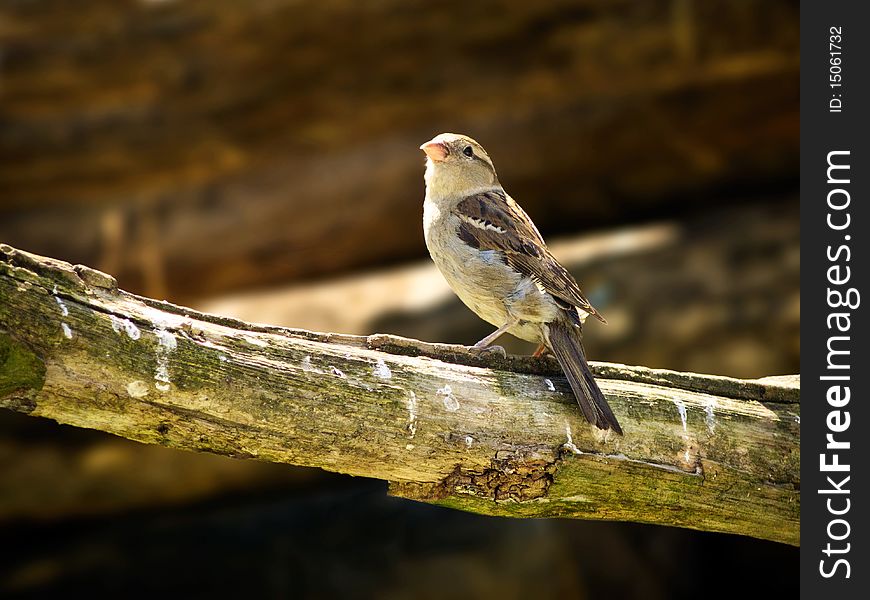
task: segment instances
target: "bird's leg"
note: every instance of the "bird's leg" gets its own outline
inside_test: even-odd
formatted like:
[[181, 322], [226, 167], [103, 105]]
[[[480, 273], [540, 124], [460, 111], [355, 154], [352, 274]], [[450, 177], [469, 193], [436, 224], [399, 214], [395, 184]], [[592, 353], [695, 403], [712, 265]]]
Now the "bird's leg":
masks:
[[491, 344], [519, 322], [519, 318], [513, 318], [507, 322], [502, 326], [476, 343], [471, 348], [478, 351], [482, 351], [487, 350], [500, 353], [504, 356], [507, 354], [502, 346], [490, 346]]
[[510, 320], [502, 326], [476, 343], [473, 347], [476, 348], [485, 348], [518, 323], [519, 319], [515, 318]]
[[547, 352], [547, 348], [545, 344], [540, 344], [539, 346], [532, 355], [534, 357], [539, 357], [543, 355]]

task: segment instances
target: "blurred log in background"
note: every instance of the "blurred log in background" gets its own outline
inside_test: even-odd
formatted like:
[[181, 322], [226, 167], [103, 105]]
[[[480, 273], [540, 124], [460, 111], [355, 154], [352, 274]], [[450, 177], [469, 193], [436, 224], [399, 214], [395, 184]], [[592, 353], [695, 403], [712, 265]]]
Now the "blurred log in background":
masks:
[[490, 149], [504, 182], [547, 232], [565, 232], [726, 204], [749, 189], [755, 194], [794, 178], [798, 153], [797, 2], [517, 2], [433, 3], [384, 0], [363, 5], [347, 0], [322, 2], [264, 1], [243, 4], [225, 0], [201, 5], [189, 3], [92, 1], [83, 6], [57, 2], [7, 4], [3, 16], [3, 91], [0, 118], [0, 189], [4, 189], [0, 238], [14, 246], [72, 261], [101, 266], [134, 291], [185, 298], [251, 285], [315, 276], [420, 256], [421, 142], [440, 130], [468, 131]]
[[[123, 288], [253, 320], [353, 333], [390, 332], [436, 341], [473, 341], [486, 328], [450, 295], [425, 259], [421, 230], [422, 158], [416, 146], [442, 129], [470, 133], [489, 149], [510, 192], [523, 204], [611, 322], [588, 330], [589, 355], [596, 359], [749, 377], [797, 372], [799, 347], [798, 110], [798, 2], [778, 0], [737, 2], [685, 0], [455, 3], [380, 1], [118, 2], [7, 2], [0, 6], [0, 240], [24, 249], [102, 268], [117, 275]], [[261, 563], [239, 559], [266, 593], [316, 595], [318, 590], [402, 596], [448, 579], [473, 597], [496, 591], [496, 581], [539, 595], [685, 597], [704, 584], [704, 559], [737, 572], [753, 558], [766, 561], [779, 593], [796, 585], [797, 553], [758, 542], [644, 527], [487, 522], [379, 498], [380, 489], [316, 473], [149, 448], [4, 413], [0, 417], [0, 520], [21, 552], [0, 578], [19, 591], [50, 591], [100, 576], [115, 590], [129, 590], [157, 566], [179, 585], [196, 580], [161, 557], [174, 544], [186, 555], [241, 557], [242, 546], [259, 548]], [[342, 513], [326, 537], [391, 565], [377, 582], [367, 578], [372, 565], [312, 543], [317, 516]], [[557, 573], [550, 587], [529, 588], [536, 575]], [[245, 578], [224, 576], [213, 589], [228, 590]], [[198, 546], [204, 531], [219, 532]], [[333, 560], [327, 581], [318, 575]], [[358, 523], [380, 523], [377, 533]]]

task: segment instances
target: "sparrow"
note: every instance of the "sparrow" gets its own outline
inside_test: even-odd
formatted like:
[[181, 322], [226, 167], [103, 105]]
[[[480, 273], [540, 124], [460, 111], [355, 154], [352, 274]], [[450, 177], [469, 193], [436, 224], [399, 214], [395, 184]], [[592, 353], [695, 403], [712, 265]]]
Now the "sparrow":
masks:
[[582, 343], [582, 328], [589, 315], [606, 324], [605, 319], [589, 302], [572, 276], [553, 256], [531, 219], [500, 184], [491, 158], [479, 143], [464, 134], [442, 133], [419, 147], [426, 155], [423, 226], [426, 245], [433, 260], [452, 289], [466, 306], [497, 329], [472, 347], [482, 352], [506, 332], [539, 345], [536, 356], [548, 350], [555, 356], [566, 376], [585, 418], [598, 429], [623, 432], [590, 370]]

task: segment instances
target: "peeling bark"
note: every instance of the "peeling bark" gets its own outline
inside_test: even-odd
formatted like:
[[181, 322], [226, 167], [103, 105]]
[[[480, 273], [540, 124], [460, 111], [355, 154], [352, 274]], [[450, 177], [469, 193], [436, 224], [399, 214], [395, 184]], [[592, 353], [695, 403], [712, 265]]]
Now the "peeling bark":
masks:
[[742, 534], [793, 544], [799, 544], [800, 430], [798, 377], [752, 381], [609, 364], [593, 364], [604, 393], [625, 428], [625, 437], [610, 436], [586, 424], [554, 360], [514, 356], [472, 355], [462, 346], [432, 344], [384, 335], [361, 337], [254, 325], [136, 296], [117, 289], [112, 277], [89, 268], [29, 254], [0, 245], [0, 406], [82, 427], [98, 429], [138, 441], [184, 449], [307, 466], [390, 481], [393, 494], [480, 513], [520, 517], [566, 517], [636, 521]]

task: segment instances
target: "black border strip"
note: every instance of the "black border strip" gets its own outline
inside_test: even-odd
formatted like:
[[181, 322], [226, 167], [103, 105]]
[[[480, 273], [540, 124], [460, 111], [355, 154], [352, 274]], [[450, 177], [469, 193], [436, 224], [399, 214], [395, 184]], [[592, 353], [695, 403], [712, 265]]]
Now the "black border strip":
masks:
[[[868, 156], [870, 129], [866, 115], [870, 108], [867, 79], [870, 74], [870, 22], [867, 2], [860, 0], [815, 1], [801, 1], [801, 215], [802, 273], [801, 376], [802, 392], [801, 596], [807, 598], [866, 598], [870, 565], [867, 506], [868, 475], [868, 382], [867, 340], [870, 334], [864, 303], [870, 302], [870, 288], [865, 284], [870, 264], [866, 241], [870, 234], [870, 174]], [[823, 470], [821, 460], [830, 465], [836, 461], [842, 470]], [[842, 446], [828, 447], [827, 434]], [[853, 306], [836, 306], [841, 300]]]

